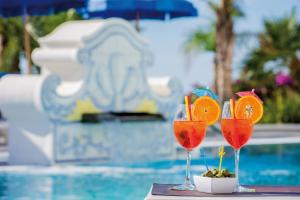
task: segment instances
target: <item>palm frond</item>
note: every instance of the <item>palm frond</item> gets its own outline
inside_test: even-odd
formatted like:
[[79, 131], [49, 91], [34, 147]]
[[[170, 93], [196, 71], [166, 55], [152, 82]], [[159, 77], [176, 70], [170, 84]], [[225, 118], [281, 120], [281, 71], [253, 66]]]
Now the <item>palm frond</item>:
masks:
[[184, 45], [185, 46], [184, 49], [186, 53], [189, 53], [195, 51], [215, 51], [216, 47], [216, 38], [215, 31], [212, 29], [208, 30], [198, 29], [198, 30], [192, 33], [188, 38]]
[[[256, 48], [249, 54], [244, 62], [245, 66], [243, 72], [245, 74], [252, 74], [248, 78], [252, 80], [258, 80], [262, 81], [266, 75], [266, 73], [270, 73], [270, 71], [278, 69], [290, 67], [289, 68], [295, 80], [300, 78], [293, 75], [296, 74], [300, 74], [300, 62], [296, 55], [300, 48], [300, 25], [297, 21], [295, 17], [295, 10], [293, 10], [290, 15], [285, 16], [280, 18], [272, 19], [264, 19], [264, 31], [258, 35], [259, 41], [259, 46]], [[273, 67], [268, 69], [268, 64], [270, 67], [270, 62]]]

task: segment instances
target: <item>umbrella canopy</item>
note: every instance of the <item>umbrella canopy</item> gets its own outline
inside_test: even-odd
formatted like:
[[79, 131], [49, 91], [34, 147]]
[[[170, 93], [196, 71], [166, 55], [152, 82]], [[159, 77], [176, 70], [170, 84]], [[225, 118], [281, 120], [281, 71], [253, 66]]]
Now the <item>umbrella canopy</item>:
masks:
[[193, 16], [197, 16], [197, 9], [193, 5], [193, 4], [185, 0], [89, 0], [89, 5], [88, 14], [90, 18], [101, 17], [101, 18], [118, 17], [123, 18], [128, 20], [137, 19], [155, 19], [164, 20], [167, 16], [172, 19], [173, 18]]
[[6, 17], [4, 18], [11, 17], [27, 15], [47, 15], [55, 13], [62, 11], [64, 11], [71, 8], [81, 8], [85, 7], [86, 3], [86, 0], [1, 0], [0, 3], [0, 17]]
[[8, 73], [5, 72], [0, 72], [0, 78]]

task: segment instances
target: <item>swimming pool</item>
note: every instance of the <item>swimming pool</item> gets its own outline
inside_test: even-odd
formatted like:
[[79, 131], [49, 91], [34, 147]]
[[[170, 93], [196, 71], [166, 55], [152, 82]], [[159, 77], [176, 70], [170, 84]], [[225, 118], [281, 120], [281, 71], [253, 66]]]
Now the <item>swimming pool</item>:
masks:
[[[68, 165], [49, 167], [5, 166], [0, 166], [0, 200], [8, 199], [10, 200], [19, 199], [61, 199], [72, 200], [83, 199], [87, 200], [92, 199], [125, 200], [140, 200], [144, 198], [153, 182], [164, 183], [182, 183], [184, 176], [185, 162], [182, 158], [174, 161], [164, 161], [153, 163], [140, 163], [128, 166], [100, 166], [95, 164], [91, 165]], [[258, 184], [287, 185], [300, 185], [300, 144], [283, 145], [249, 146], [243, 149], [241, 153], [241, 180], [242, 184]], [[202, 150], [207, 154], [207, 164], [210, 166], [217, 166], [218, 162], [215, 156], [217, 148], [206, 148]], [[205, 168], [203, 159], [195, 158], [192, 162], [192, 174], [200, 174]], [[224, 159], [224, 166], [232, 170], [234, 166], [232, 150], [230, 148], [226, 148], [227, 155]]]

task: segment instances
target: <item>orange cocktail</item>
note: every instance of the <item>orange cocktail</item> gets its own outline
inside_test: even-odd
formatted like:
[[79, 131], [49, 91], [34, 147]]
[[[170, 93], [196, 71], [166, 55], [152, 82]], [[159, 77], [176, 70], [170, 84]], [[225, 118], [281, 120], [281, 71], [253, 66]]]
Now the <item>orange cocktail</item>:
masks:
[[185, 96], [185, 103], [183, 106], [182, 104], [178, 106], [174, 119], [173, 128], [175, 137], [177, 142], [186, 150], [187, 154], [186, 174], [184, 183], [173, 187], [170, 189], [177, 190], [194, 190], [195, 187], [190, 177], [191, 151], [195, 148], [200, 145], [204, 138], [206, 133], [206, 129], [208, 125], [211, 125], [217, 121], [219, 117], [220, 112], [220, 108], [216, 100], [210, 97], [206, 96], [202, 96], [196, 99], [193, 105], [191, 105], [190, 98], [189, 96]]
[[206, 130], [206, 123], [202, 121], [192, 121], [176, 120], [178, 121], [174, 121], [174, 134], [178, 143], [187, 150], [190, 151], [199, 145], [202, 141], [205, 136]]
[[235, 149], [239, 149], [245, 145], [251, 137], [253, 130], [253, 122], [249, 119], [222, 119], [221, 122], [221, 127], [222, 133], [227, 142]]
[[221, 130], [224, 137], [227, 142], [234, 148], [235, 154], [235, 167], [236, 183], [235, 192], [252, 192], [256, 190], [243, 187], [239, 184], [239, 158], [240, 150], [248, 141], [251, 137], [253, 130], [254, 124], [258, 122], [261, 118], [263, 114], [263, 107], [262, 102], [256, 94], [255, 95], [254, 89], [251, 91], [247, 91], [236, 93], [240, 97], [236, 103], [234, 98], [229, 101], [225, 102], [223, 108], [221, 124]]

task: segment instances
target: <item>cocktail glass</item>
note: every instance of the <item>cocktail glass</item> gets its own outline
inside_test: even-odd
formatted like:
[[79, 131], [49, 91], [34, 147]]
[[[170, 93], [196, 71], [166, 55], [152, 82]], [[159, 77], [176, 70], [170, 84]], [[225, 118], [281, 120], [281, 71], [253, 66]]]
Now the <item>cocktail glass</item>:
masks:
[[175, 138], [176, 138], [177, 142], [186, 150], [187, 154], [186, 175], [185, 180], [183, 184], [172, 187], [172, 189], [177, 190], [194, 190], [195, 187], [191, 180], [190, 172], [191, 156], [191, 151], [199, 145], [202, 141], [205, 136], [207, 124], [203, 121], [188, 121], [186, 112], [185, 105], [179, 105], [175, 116], [173, 125]]
[[236, 181], [235, 192], [253, 192], [256, 190], [247, 188], [241, 186], [239, 182], [239, 160], [240, 150], [248, 141], [251, 137], [253, 130], [253, 123], [251, 119], [239, 119], [235, 118], [232, 115], [230, 105], [231, 107], [229, 100], [224, 103], [222, 114], [221, 125], [221, 130], [224, 137], [227, 142], [231, 145], [234, 150], [235, 154], [235, 169]]

